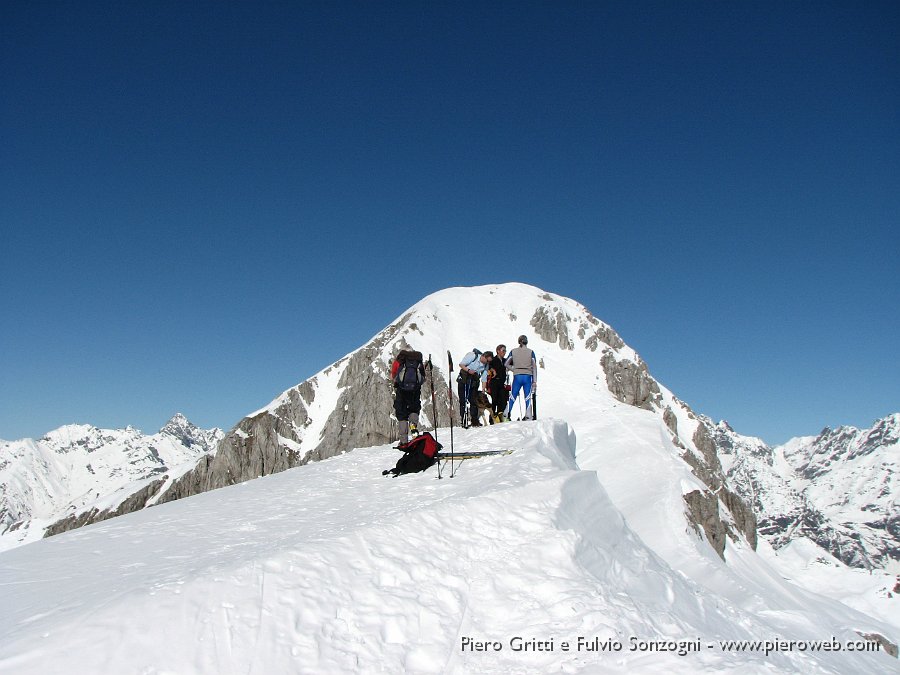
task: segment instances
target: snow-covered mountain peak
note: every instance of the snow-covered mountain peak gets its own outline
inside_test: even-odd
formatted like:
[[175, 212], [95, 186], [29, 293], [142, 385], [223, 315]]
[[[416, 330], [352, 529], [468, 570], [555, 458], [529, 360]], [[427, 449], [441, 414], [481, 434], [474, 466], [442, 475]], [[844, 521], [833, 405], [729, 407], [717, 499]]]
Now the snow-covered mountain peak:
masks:
[[875, 422], [869, 430], [846, 426], [824, 430], [817, 436], [795, 438], [781, 446], [770, 448], [761, 442], [736, 435], [729, 441], [730, 459], [726, 466], [731, 482], [742, 496], [753, 504], [759, 520], [760, 533], [778, 550], [801, 538], [806, 538], [846, 564], [867, 569], [878, 568], [900, 571], [900, 506], [897, 501], [900, 490], [900, 414], [893, 414]]
[[900, 414], [896, 413], [876, 421], [871, 428], [861, 430], [852, 426], [841, 426], [834, 430], [827, 428], [811, 441], [806, 443], [800, 442], [784, 450], [785, 456], [805, 478], [811, 479], [824, 474], [846, 463], [854, 463], [872, 455], [872, 461], [878, 462], [884, 453], [897, 452], [900, 448]]
[[82, 510], [97, 510], [96, 503], [121, 492], [123, 499], [130, 495], [134, 486], [144, 481], [158, 479], [173, 469], [195, 461], [202, 455], [213, 452], [224, 434], [219, 429], [201, 430], [181, 415], [175, 415], [159, 433], [147, 436], [131, 426], [121, 429], [102, 429], [92, 425], [66, 425], [49, 432], [37, 440], [29, 439], [3, 443], [0, 452], [0, 550], [41, 537], [44, 528], [65, 515]]
[[[637, 356], [621, 339], [610, 326], [597, 318], [582, 304], [569, 298], [549, 293], [536, 287], [520, 283], [508, 283], [473, 287], [457, 287], [436, 292], [416, 304], [395, 321], [395, 326], [413, 322], [424, 337], [428, 327], [450, 331], [446, 335], [448, 345], [465, 345], [467, 341], [477, 340], [482, 349], [493, 349], [500, 341], [514, 347], [518, 334], [526, 334], [530, 339], [539, 338], [546, 343], [556, 344], [560, 349], [573, 351], [579, 344], [595, 351], [601, 342], [615, 349], [624, 349], [628, 357], [633, 359]], [[549, 346], [534, 342], [535, 349]]]
[[521, 283], [449, 288], [424, 297], [360, 347], [273, 399], [267, 406], [248, 415], [226, 434], [214, 457], [202, 459], [195, 469], [151, 497], [152, 503], [164, 502], [334, 456], [351, 449], [386, 443], [396, 438], [397, 425], [392, 406], [393, 389], [389, 376], [390, 363], [400, 350], [411, 346], [433, 360], [425, 390], [420, 427], [459, 425], [456, 379], [459, 361], [472, 349], [494, 350], [498, 344], [515, 345], [519, 335], [526, 335], [538, 361], [538, 415], [569, 420], [579, 416], [613, 415], [622, 406], [638, 408], [655, 418], [674, 458], [693, 479], [683, 484], [692, 488], [680, 508], [689, 512], [684, 524], [703, 533], [722, 556], [729, 536], [755, 541], [755, 525], [751, 513], [727, 487], [717, 453], [712, 424], [697, 414], [654, 379], [638, 354], [609, 326], [576, 301]]
[[141, 432], [128, 425], [125, 429], [101, 429], [91, 425], [75, 424], [70, 424], [58, 428], [45, 434], [39, 441], [55, 451], [61, 453], [65, 453], [82, 451], [88, 453], [92, 453], [113, 442], [128, 443], [142, 437]]
[[209, 430], [202, 429], [192, 423], [181, 413], [176, 413], [159, 431], [159, 435], [168, 435], [189, 449], [199, 444], [205, 452], [214, 447], [224, 434], [220, 429], [216, 428]]

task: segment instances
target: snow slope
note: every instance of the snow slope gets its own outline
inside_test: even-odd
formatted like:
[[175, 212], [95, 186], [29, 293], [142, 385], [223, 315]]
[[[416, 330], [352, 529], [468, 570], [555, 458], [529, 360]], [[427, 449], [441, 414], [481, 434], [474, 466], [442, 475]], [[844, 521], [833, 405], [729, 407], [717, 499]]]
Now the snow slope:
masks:
[[[739, 549], [727, 565], [697, 538], [673, 537], [666, 522], [670, 493], [637, 495], [626, 513], [614, 503], [631, 490], [620, 475], [578, 469], [575, 456], [579, 441], [564, 421], [546, 420], [453, 432], [456, 449], [509, 448], [514, 454], [463, 462], [439, 481], [435, 471], [393, 479], [379, 475], [399, 457], [389, 446], [367, 448], [263, 478], [142, 511], [5, 552], [0, 563], [0, 673], [284, 673], [399, 672], [421, 673], [776, 672], [875, 673], [900, 672], [897, 660], [883, 653], [806, 651], [739, 650], [722, 645], [722, 640], [824, 640], [830, 645], [863, 646], [859, 633], [889, 633], [898, 629], [786, 583], [753, 552]], [[637, 410], [635, 421], [585, 448], [597, 460], [604, 451], [619, 456], [635, 451], [637, 464], [653, 460], [658, 429], [653, 414]], [[665, 558], [647, 545], [646, 539], [664, 540]], [[693, 577], [693, 567], [704, 567], [703, 584]], [[674, 556], [686, 567], [676, 569], [666, 557]], [[448, 430], [440, 429], [439, 440], [448, 442]], [[494, 644], [475, 652], [475, 642]], [[602, 644], [622, 651], [598, 651]]]

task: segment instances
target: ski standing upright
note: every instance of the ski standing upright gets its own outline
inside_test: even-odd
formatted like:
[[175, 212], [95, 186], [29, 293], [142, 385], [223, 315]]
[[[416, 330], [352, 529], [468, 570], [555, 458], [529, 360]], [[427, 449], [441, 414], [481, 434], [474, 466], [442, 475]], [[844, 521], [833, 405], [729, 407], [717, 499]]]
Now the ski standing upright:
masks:
[[[431, 354], [428, 355], [428, 370], [430, 377], [430, 383], [432, 407], [432, 413], [434, 417], [433, 427], [434, 426], [435, 439], [437, 442], [438, 416], [436, 405], [436, 401], [434, 385], [433, 363], [432, 362]], [[440, 461], [438, 463], [438, 479], [442, 479]], [[451, 435], [452, 433], [452, 417], [451, 419]]]
[[[449, 350], [447, 352], [449, 368], [448, 383], [448, 395], [449, 405], [450, 425], [451, 447], [451, 454], [454, 450], [453, 431], [453, 406], [452, 377], [454, 370], [454, 366], [451, 354]], [[451, 460], [451, 479], [454, 475], [454, 465], [452, 457]]]

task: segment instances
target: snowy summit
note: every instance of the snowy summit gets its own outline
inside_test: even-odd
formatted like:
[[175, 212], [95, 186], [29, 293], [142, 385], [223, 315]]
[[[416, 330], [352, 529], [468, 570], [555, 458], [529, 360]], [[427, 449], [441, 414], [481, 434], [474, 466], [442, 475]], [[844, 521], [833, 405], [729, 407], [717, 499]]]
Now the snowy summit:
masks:
[[[890, 574], [837, 567], [815, 568], [817, 589], [803, 579], [810, 557], [779, 558], [757, 531], [757, 517], [728, 474], [717, 429], [653, 378], [646, 364], [612, 329], [576, 302], [524, 284], [443, 290], [424, 299], [359, 348], [239, 422], [215, 448], [162, 480], [144, 477], [135, 512], [0, 553], [0, 673], [329, 673], [356, 672], [460, 673], [755, 672], [867, 673], [900, 672], [893, 650], [900, 636], [900, 616]], [[393, 479], [380, 475], [397, 461], [388, 372], [393, 355], [408, 346], [432, 356], [433, 374], [423, 390], [423, 423], [449, 451], [455, 402], [455, 364], [473, 347], [488, 351], [528, 334], [539, 363], [538, 420], [452, 431], [455, 451], [506, 450], [510, 454], [463, 461], [438, 477], [437, 468]]]

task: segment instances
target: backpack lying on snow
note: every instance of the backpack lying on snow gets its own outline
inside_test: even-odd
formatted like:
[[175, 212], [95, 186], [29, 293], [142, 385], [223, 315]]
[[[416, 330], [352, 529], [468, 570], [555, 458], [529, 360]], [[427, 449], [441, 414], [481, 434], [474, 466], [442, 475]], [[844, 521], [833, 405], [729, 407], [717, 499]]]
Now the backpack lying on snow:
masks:
[[407, 443], [399, 445], [397, 449], [402, 450], [404, 454], [393, 469], [389, 469], [382, 472], [383, 475], [393, 474], [395, 477], [404, 474], [424, 471], [432, 466], [437, 460], [437, 455], [443, 446], [435, 440], [429, 432], [424, 432]]

